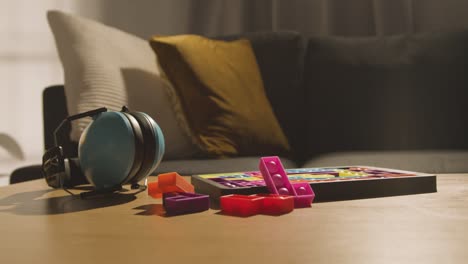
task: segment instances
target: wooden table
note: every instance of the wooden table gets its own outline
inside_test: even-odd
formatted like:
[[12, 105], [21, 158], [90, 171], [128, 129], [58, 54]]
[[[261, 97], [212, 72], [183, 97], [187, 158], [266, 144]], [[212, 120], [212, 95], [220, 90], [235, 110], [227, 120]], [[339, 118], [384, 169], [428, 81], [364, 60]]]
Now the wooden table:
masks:
[[221, 215], [216, 209], [196, 214], [168, 217], [162, 216], [161, 200], [151, 198], [144, 192], [135, 195], [121, 194], [110, 199], [80, 200], [61, 190], [53, 190], [47, 187], [44, 181], [38, 180], [0, 188], [0, 263], [240, 263], [430, 263], [468, 263], [468, 174], [447, 174], [437, 176], [438, 188], [437, 193], [313, 204], [312, 208], [294, 210], [289, 214], [275, 217], [262, 215], [244, 218]]

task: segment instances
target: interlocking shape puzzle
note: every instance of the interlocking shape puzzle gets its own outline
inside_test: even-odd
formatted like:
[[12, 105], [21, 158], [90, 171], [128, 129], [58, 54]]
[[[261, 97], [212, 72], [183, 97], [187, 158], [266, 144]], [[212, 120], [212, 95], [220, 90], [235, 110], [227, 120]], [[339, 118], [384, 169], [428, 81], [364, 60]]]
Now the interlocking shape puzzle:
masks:
[[[284, 169], [289, 181], [293, 186], [298, 183], [310, 185], [315, 193], [315, 197], [314, 202], [334, 201], [343, 200], [367, 198], [424, 193], [436, 192], [436, 176], [431, 174], [368, 166], [338, 166], [335, 167]], [[191, 182], [195, 187], [196, 192], [210, 195], [214, 202], [218, 200], [220, 196], [231, 194], [243, 194], [248, 195], [262, 193], [269, 193], [267, 185], [260, 171], [248, 171], [242, 172], [194, 175]]]

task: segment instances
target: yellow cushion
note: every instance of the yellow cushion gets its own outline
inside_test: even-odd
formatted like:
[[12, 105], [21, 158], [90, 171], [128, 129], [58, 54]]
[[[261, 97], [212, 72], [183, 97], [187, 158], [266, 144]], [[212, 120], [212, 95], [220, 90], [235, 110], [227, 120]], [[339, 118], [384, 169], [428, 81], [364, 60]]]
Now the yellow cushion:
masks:
[[244, 39], [230, 42], [214, 40], [194, 35], [180, 35], [176, 36], [155, 36], [149, 42], [156, 53], [160, 64], [167, 77], [173, 84], [181, 100], [183, 108], [193, 133], [194, 139], [205, 154], [212, 156], [260, 155], [280, 155], [288, 153], [290, 148], [287, 140], [273, 112], [266, 95], [256, 59], [249, 41]]

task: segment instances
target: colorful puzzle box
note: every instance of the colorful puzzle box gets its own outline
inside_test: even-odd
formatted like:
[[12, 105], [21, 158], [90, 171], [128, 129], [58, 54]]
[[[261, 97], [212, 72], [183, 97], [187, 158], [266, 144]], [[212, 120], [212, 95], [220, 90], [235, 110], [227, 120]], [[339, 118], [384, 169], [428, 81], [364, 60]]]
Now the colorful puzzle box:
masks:
[[[340, 166], [336, 167], [285, 169], [291, 183], [300, 182], [308, 182], [315, 192], [315, 202], [320, 202], [346, 200], [426, 193], [437, 192], [436, 179], [436, 175], [408, 171], [366, 166]], [[207, 194], [216, 201], [221, 196], [231, 194], [247, 194], [268, 193], [268, 191], [260, 171], [251, 171], [249, 172], [240, 172], [196, 175], [192, 175], [192, 183], [195, 187], [197, 193]]]

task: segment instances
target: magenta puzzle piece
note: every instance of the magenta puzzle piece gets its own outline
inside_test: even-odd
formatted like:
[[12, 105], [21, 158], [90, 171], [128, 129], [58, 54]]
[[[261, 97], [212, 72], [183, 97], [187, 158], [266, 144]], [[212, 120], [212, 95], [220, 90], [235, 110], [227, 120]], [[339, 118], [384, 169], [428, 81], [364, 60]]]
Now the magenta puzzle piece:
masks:
[[294, 198], [294, 203], [296, 208], [311, 207], [311, 205], [315, 197], [315, 194], [308, 182], [299, 182], [301, 183], [296, 183], [292, 184], [292, 185], [295, 190], [297, 195]]
[[272, 194], [296, 196], [296, 193], [289, 180], [281, 162], [279, 158], [275, 156], [271, 157], [264, 157], [260, 158], [259, 168], [263, 176], [265, 182], [269, 190]]
[[163, 205], [168, 215], [176, 215], [193, 213], [205, 211], [209, 209], [210, 204], [208, 195], [197, 194], [195, 193], [173, 192], [168, 193], [163, 193]]
[[315, 195], [312, 189], [308, 183], [297, 183], [293, 185], [291, 184], [282, 164], [278, 156], [273, 156], [271, 157], [262, 157], [260, 160], [259, 168], [263, 176], [265, 183], [272, 194], [285, 195], [289, 195], [294, 196], [294, 204], [295, 208], [309, 207], [312, 202]]

